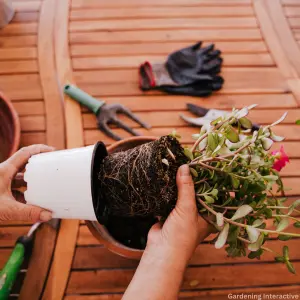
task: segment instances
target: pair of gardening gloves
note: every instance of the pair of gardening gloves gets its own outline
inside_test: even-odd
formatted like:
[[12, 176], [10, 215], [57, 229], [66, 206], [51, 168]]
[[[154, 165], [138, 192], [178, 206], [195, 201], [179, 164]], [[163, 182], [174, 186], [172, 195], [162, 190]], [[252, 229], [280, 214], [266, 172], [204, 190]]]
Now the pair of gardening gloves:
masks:
[[214, 48], [214, 44], [211, 44], [205, 47], [202, 47], [202, 42], [199, 42], [191, 46], [172, 53], [168, 57], [166, 62], [151, 64], [150, 62], [146, 62], [141, 65], [139, 69], [139, 82], [141, 90], [160, 90], [168, 93], [175, 94], [198, 96], [209, 96], [213, 92], [221, 89], [224, 82], [223, 78], [217, 74], [220, 73], [223, 60], [221, 56], [221, 51]]

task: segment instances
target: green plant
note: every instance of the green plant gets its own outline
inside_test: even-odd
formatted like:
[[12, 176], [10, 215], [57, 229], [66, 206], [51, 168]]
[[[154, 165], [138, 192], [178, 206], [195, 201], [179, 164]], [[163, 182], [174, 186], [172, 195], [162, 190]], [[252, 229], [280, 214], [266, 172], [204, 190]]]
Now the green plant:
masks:
[[[259, 258], [266, 251], [273, 252], [276, 261], [285, 263], [290, 272], [295, 273], [295, 269], [289, 259], [289, 253], [287, 245], [283, 247], [282, 254], [268, 248], [263, 244], [274, 234], [278, 240], [285, 241], [293, 237], [300, 237], [300, 233], [285, 232], [286, 228], [293, 223], [296, 228], [300, 228], [300, 220], [290, 214], [294, 212], [300, 213], [297, 209], [300, 204], [300, 199], [288, 206], [284, 204], [286, 200], [284, 188], [279, 172], [282, 167], [288, 162], [288, 158], [283, 149], [273, 152], [269, 151], [274, 142], [281, 142], [284, 138], [274, 134], [273, 127], [285, 119], [287, 112], [277, 121], [270, 125], [261, 128], [257, 131], [251, 132], [252, 124], [247, 117], [249, 111], [257, 105], [253, 105], [239, 110], [233, 109], [232, 113], [214, 120], [209, 126], [203, 126], [199, 134], [194, 134], [193, 138], [197, 140], [191, 148], [185, 148], [184, 152], [189, 161], [190, 168], [194, 181], [199, 210], [201, 214], [214, 216], [212, 223], [219, 232], [218, 236], [215, 241], [215, 247], [219, 249], [226, 245], [228, 255], [234, 257], [248, 255], [250, 259]], [[273, 220], [273, 228], [267, 229], [267, 220]], [[178, 137], [174, 131], [173, 136]]]

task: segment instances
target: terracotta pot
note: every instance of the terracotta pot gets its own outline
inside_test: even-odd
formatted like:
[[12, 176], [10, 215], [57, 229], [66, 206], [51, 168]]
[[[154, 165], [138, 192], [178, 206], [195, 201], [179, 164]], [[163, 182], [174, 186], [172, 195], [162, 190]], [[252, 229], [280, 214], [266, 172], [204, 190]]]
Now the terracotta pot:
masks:
[[[115, 240], [113, 236], [109, 232], [106, 227], [97, 222], [90, 221], [86, 221], [87, 226], [93, 235], [95, 237], [102, 243], [111, 251], [117, 254], [128, 258], [135, 259], [140, 259], [143, 253], [143, 250], [128, 247]], [[150, 136], [142, 136], [140, 137], [134, 137], [122, 140], [108, 147], [107, 149], [110, 154], [117, 152], [124, 151], [135, 147], [140, 145], [157, 139], [156, 137]]]
[[21, 131], [19, 119], [17, 113], [14, 108], [11, 102], [5, 97], [3, 93], [0, 92], [0, 163], [5, 160], [9, 157], [18, 149], [20, 141], [20, 133]]

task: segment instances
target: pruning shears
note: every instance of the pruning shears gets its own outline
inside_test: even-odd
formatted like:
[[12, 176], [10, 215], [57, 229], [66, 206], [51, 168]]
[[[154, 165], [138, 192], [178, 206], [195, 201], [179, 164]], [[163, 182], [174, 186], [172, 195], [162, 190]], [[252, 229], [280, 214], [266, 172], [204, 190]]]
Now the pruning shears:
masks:
[[[182, 114], [180, 114], [180, 116], [183, 120], [192, 125], [201, 127], [204, 126], [209, 126], [211, 122], [220, 117], [223, 117], [229, 114], [229, 112], [223, 110], [211, 109], [207, 109], [203, 107], [194, 104], [188, 103], [187, 102], [187, 107], [189, 111], [198, 116], [197, 118], [189, 117]], [[252, 131], [258, 130], [261, 127], [257, 124], [252, 124]]]

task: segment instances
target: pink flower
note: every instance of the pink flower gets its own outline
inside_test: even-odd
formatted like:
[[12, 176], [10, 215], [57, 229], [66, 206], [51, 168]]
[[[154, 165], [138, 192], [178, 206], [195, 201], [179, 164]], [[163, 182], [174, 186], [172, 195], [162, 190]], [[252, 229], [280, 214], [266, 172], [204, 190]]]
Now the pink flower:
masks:
[[273, 165], [273, 169], [278, 170], [276, 171], [281, 171], [282, 168], [289, 162], [289, 158], [285, 152], [283, 146], [281, 146], [280, 150], [276, 150], [271, 153], [275, 158], [274, 164]]

